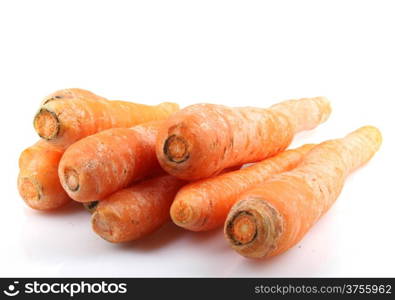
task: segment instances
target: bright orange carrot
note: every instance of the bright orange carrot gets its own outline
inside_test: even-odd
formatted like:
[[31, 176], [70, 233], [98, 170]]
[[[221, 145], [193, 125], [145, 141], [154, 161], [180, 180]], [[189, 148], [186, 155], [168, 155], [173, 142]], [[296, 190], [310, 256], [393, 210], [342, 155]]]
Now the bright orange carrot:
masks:
[[47, 97], [43, 102], [39, 110], [34, 119], [34, 126], [39, 136], [55, 144], [63, 146], [67, 146], [80, 139], [106, 129], [118, 127], [129, 127], [146, 122], [165, 119], [172, 113], [178, 110], [178, 105], [174, 103], [163, 103], [156, 106], [152, 106], [121, 101], [110, 101], [85, 90], [79, 89], [66, 89], [55, 93]]
[[45, 141], [41, 140], [25, 150], [21, 154], [19, 160], [19, 166], [20, 170], [18, 178], [18, 189], [20, 194], [27, 204], [31, 207], [38, 210], [52, 210], [60, 207], [71, 201], [71, 200], [61, 186], [58, 176], [58, 165], [64, 151], [63, 149], [50, 144]]
[[169, 174], [185, 180], [195, 180], [215, 175], [225, 168], [246, 163], [259, 161], [285, 150], [296, 133], [302, 130], [312, 129], [327, 119], [331, 111], [329, 102], [323, 97], [289, 100], [275, 105], [268, 109], [263, 109], [247, 107], [241, 108], [232, 108], [220, 105], [208, 104], [199, 104], [190, 106], [172, 115], [161, 128], [158, 139], [156, 148], [158, 159], [161, 165]]
[[106, 240], [113, 243], [132, 241], [147, 235], [157, 229], [169, 220], [169, 209], [172, 202], [177, 191], [185, 182], [169, 175], [163, 175], [158, 177], [145, 181], [117, 192], [99, 202], [94, 211], [91, 221], [93, 229], [96, 233]]
[[313, 148], [313, 145], [305, 145], [296, 149], [283, 152], [273, 157], [246, 168], [190, 183], [180, 189], [171, 207], [171, 217], [174, 223], [189, 230], [196, 231], [205, 231], [213, 229], [223, 225], [229, 211], [232, 206], [243, 191], [258, 183], [262, 183], [273, 175], [278, 173], [287, 171], [297, 166], [303, 158], [306, 153]]
[[282, 253], [300, 241], [307, 232], [334, 203], [341, 191], [348, 174], [369, 160], [379, 148], [382, 140], [379, 130], [374, 127], [366, 126], [351, 133], [342, 139], [330, 140], [316, 146], [306, 155], [300, 165], [291, 171], [279, 174], [274, 176], [263, 184], [259, 184], [242, 194], [229, 213], [224, 228], [225, 234], [232, 248], [243, 256], [256, 258], [273, 256]]
[[103, 131], [80, 140], [69, 147], [65, 152], [59, 164], [59, 177], [62, 185], [71, 198], [80, 202], [88, 202], [98, 200], [103, 198], [118, 190], [126, 187], [135, 181], [145, 177], [160, 169], [155, 153], [155, 145], [158, 129], [162, 122], [156, 121], [142, 124], [131, 128], [114, 128]]

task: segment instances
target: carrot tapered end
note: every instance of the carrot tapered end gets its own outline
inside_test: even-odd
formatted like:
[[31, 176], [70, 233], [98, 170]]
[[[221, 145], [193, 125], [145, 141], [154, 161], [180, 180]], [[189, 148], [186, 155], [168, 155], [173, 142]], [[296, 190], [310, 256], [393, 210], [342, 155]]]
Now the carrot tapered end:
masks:
[[51, 140], [55, 138], [59, 135], [60, 127], [60, 123], [58, 118], [56, 114], [53, 112], [45, 108], [41, 108], [37, 114], [35, 115], [34, 122], [34, 128], [41, 138], [43, 138], [47, 140]]
[[276, 250], [278, 241], [282, 234], [283, 230], [283, 219], [275, 208], [262, 199], [254, 198], [248, 198], [237, 203], [230, 212], [226, 221], [224, 229], [224, 234], [232, 248], [242, 255], [249, 258], [261, 258], [270, 256], [273, 251]]

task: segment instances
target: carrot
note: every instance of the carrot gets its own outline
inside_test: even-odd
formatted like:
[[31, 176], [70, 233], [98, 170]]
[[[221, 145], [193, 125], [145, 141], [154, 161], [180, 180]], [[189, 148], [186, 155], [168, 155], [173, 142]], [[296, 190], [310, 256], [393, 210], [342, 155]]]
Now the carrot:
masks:
[[63, 146], [68, 146], [80, 139], [106, 129], [118, 127], [129, 127], [146, 122], [165, 119], [172, 113], [178, 110], [178, 105], [174, 103], [163, 103], [156, 106], [152, 106], [121, 101], [110, 101], [85, 90], [79, 89], [66, 89], [49, 96], [44, 100], [39, 110], [34, 119], [34, 126], [39, 136], [55, 144]]
[[268, 109], [246, 107], [242, 108], [232, 108], [220, 105], [208, 104], [198, 104], [190, 106], [172, 115], [160, 130], [156, 148], [158, 159], [161, 165], [169, 174], [185, 180], [195, 180], [216, 175], [225, 168], [246, 163], [259, 161], [285, 150], [297, 132], [313, 128], [327, 119], [331, 111], [329, 102], [323, 97], [289, 100], [275, 105]]
[[271, 158], [265, 160], [247, 168], [194, 182], [186, 185], [178, 192], [170, 210], [171, 217], [174, 223], [181, 227], [194, 231], [205, 231], [214, 229], [224, 224], [224, 222], [230, 209], [237, 199], [241, 192], [258, 183], [262, 183], [276, 173], [287, 171], [295, 167], [302, 159], [307, 152], [313, 148], [313, 145], [306, 145], [296, 149], [283, 152]]
[[61, 186], [58, 176], [58, 165], [64, 150], [56, 146], [50, 144], [45, 141], [41, 140], [22, 152], [19, 159], [19, 166], [20, 170], [17, 183], [19, 192], [26, 203], [32, 208], [39, 210], [52, 210], [60, 207], [70, 202], [71, 200]]
[[101, 199], [120, 189], [125, 188], [133, 182], [145, 177], [160, 169], [155, 153], [155, 145], [158, 129], [162, 121], [156, 121], [142, 124], [131, 128], [114, 128], [103, 131], [80, 140], [69, 147], [65, 152], [59, 164], [59, 177], [63, 187], [71, 198], [80, 202], [88, 202]]
[[300, 241], [308, 231], [333, 204], [342, 190], [347, 175], [355, 169], [367, 162], [379, 148], [382, 140], [379, 130], [374, 127], [366, 126], [351, 133], [342, 139], [330, 140], [315, 146], [305, 157], [301, 164], [291, 171], [275, 175], [269, 180], [252, 188], [241, 195], [236, 203], [232, 208], [227, 218], [224, 229], [225, 235], [232, 248], [243, 256], [257, 258], [277, 255], [285, 251]]
[[161, 176], [145, 181], [133, 186], [119, 191], [106, 198], [99, 202], [92, 216], [91, 221], [93, 230], [100, 236], [107, 241], [115, 243], [131, 241], [147, 235], [157, 229], [169, 220], [169, 209], [172, 202], [177, 191], [185, 182], [169, 175], [161, 175]]

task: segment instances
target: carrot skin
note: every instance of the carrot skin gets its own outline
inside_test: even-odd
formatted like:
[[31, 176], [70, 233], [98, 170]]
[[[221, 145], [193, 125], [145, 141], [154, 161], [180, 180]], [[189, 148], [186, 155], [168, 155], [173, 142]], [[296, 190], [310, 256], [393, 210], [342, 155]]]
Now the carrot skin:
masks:
[[307, 154], [301, 164], [291, 171], [275, 175], [263, 184], [259, 184], [242, 194], [228, 215], [224, 228], [225, 235], [231, 247], [244, 256], [254, 258], [269, 257], [277, 255], [289, 249], [301, 240], [309, 230], [333, 204], [341, 192], [343, 185], [348, 174], [371, 159], [380, 146], [382, 138], [379, 130], [371, 126], [365, 126], [351, 133], [342, 139], [330, 140], [316, 146]]
[[59, 164], [59, 177], [62, 185], [70, 197], [76, 201], [81, 202], [89, 202], [102, 199], [119, 190], [126, 187], [132, 183], [159, 171], [160, 167], [155, 154], [155, 145], [158, 129], [161, 123], [160, 121], [156, 121], [135, 126], [131, 128], [114, 128], [103, 131], [80, 140], [69, 147], [65, 152]]
[[173, 222], [179, 226], [192, 231], [205, 231], [214, 229], [223, 225], [230, 209], [243, 191], [256, 184], [261, 183], [268, 179], [275, 174], [287, 171], [297, 166], [303, 158], [306, 153], [312, 149], [315, 145], [305, 145], [293, 150], [288, 150], [249, 167], [239, 170], [222, 174], [218, 176], [199, 180], [185, 185], [177, 194], [170, 211]]
[[21, 154], [19, 160], [19, 166], [20, 170], [17, 182], [18, 190], [21, 196], [28, 206], [37, 210], [53, 210], [61, 207], [70, 202], [71, 200], [61, 186], [58, 176], [58, 165], [64, 150], [48, 143], [46, 141], [40, 140], [40, 141], [26, 149]]
[[124, 127], [125, 128], [146, 122], [165, 119], [172, 113], [178, 110], [178, 105], [174, 103], [163, 103], [153, 106], [122, 101], [111, 101], [85, 90], [79, 89], [65, 89], [52, 94], [44, 99], [39, 110], [34, 119], [34, 127], [39, 136], [57, 145], [66, 147], [82, 138], [110, 128]]
[[221, 105], [207, 104], [198, 104], [190, 106], [174, 114], [166, 120], [160, 131], [156, 147], [157, 156], [161, 165], [168, 173], [181, 179], [192, 181], [217, 175], [225, 168], [263, 160], [285, 150], [291, 142], [294, 135], [301, 130], [312, 129], [327, 119], [331, 111], [329, 102], [323, 97], [284, 101], [267, 109], [246, 107], [238, 108], [232, 108]]
[[116, 243], [132, 241], [144, 237], [159, 228], [169, 220], [169, 209], [176, 193], [185, 182], [169, 175], [161, 175], [161, 176], [144, 181], [140, 183], [119, 191], [104, 199], [98, 203], [91, 218], [92, 227], [95, 232], [104, 239], [110, 242]]

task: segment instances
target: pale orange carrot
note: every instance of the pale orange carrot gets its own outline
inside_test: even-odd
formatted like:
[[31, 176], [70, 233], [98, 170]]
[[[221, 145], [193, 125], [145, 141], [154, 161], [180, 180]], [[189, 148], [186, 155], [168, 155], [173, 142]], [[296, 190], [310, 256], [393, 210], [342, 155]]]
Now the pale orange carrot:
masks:
[[183, 228], [194, 231], [205, 231], [213, 229], [223, 225], [229, 210], [243, 191], [258, 183], [262, 183], [275, 174], [287, 171], [298, 165], [308, 151], [312, 149], [314, 145], [305, 145], [296, 149], [283, 152], [273, 157], [246, 168], [193, 182], [180, 189], [171, 207], [171, 217], [174, 223]]
[[290, 171], [276, 175], [264, 183], [255, 186], [241, 195], [236, 203], [232, 208], [227, 218], [224, 229], [225, 235], [233, 249], [243, 256], [257, 258], [277, 255], [285, 251], [300, 241], [308, 231], [333, 204], [341, 191], [348, 174], [371, 159], [380, 146], [382, 138], [379, 130], [371, 126], [365, 126], [351, 133], [342, 139], [330, 140], [316, 146], [306, 155], [300, 165]]
[[22, 152], [19, 159], [19, 165], [20, 171], [18, 177], [18, 189], [21, 196], [30, 207], [39, 210], [51, 210], [56, 209], [70, 202], [71, 200], [61, 186], [58, 176], [58, 165], [64, 150], [45, 141], [41, 140]]
[[165, 119], [171, 114], [178, 110], [178, 105], [174, 103], [163, 103], [156, 106], [152, 106], [121, 101], [110, 101], [85, 90], [79, 89], [66, 89], [55, 93], [45, 98], [39, 110], [34, 119], [34, 126], [39, 136], [55, 144], [66, 147], [80, 139], [106, 129], [120, 127], [129, 127], [146, 122]]
[[217, 175], [225, 168], [246, 163], [259, 161], [285, 150], [296, 133], [303, 130], [312, 129], [327, 119], [331, 111], [329, 102], [322, 97], [285, 101], [275, 105], [268, 109], [246, 107], [242, 108], [232, 108], [220, 105], [208, 104], [198, 104], [190, 106], [172, 115], [160, 130], [156, 148], [158, 159], [161, 165], [169, 174], [185, 180], [195, 180]]
[[161, 176], [148, 180], [119, 191], [104, 199], [98, 202], [91, 219], [93, 230], [100, 236], [107, 241], [115, 243], [124, 242], [135, 240], [145, 236], [157, 229], [169, 220], [169, 209], [172, 202], [177, 191], [185, 182], [169, 175], [161, 175]]
[[118, 190], [126, 187], [134, 182], [161, 170], [155, 154], [155, 145], [158, 129], [162, 122], [160, 120], [139, 125], [129, 128], [114, 128], [103, 131], [80, 140], [69, 147], [65, 152], [59, 164], [59, 177], [62, 185], [70, 197], [75, 200], [81, 202], [87, 202], [99, 200], [109, 195]]

